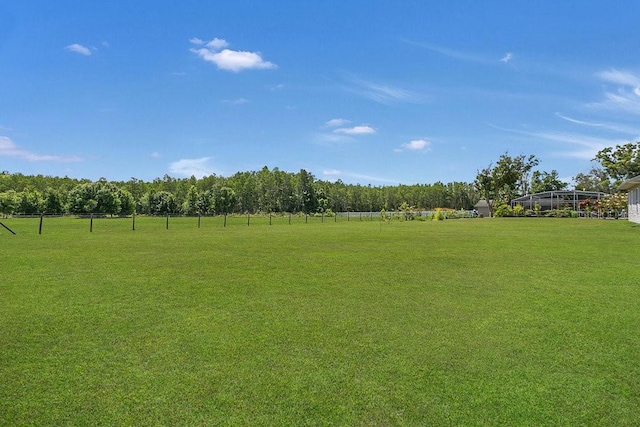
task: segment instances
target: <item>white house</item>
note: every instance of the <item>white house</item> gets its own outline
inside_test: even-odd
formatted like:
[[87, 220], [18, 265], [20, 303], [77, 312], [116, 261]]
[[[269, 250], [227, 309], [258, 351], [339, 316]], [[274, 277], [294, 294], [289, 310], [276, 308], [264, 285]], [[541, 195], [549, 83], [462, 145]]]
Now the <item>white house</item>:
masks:
[[640, 223], [640, 176], [637, 176], [627, 180], [620, 185], [619, 190], [628, 190], [628, 219], [633, 222]]

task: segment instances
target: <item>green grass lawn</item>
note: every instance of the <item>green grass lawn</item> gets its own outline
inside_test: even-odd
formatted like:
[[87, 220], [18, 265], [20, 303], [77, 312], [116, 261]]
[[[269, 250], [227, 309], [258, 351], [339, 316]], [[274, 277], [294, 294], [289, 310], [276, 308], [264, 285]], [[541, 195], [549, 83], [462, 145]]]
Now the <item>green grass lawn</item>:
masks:
[[199, 229], [195, 218], [171, 218], [168, 231], [164, 219], [139, 217], [133, 232], [131, 219], [96, 219], [90, 234], [88, 219], [45, 219], [42, 235], [38, 235], [38, 219], [2, 219], [17, 235], [0, 230], [0, 425], [533, 425], [640, 425], [640, 228], [625, 221], [562, 219], [485, 219], [387, 223], [365, 220], [295, 218], [290, 226], [287, 217], [259, 218], [233, 217], [223, 229], [221, 218], [203, 218]]

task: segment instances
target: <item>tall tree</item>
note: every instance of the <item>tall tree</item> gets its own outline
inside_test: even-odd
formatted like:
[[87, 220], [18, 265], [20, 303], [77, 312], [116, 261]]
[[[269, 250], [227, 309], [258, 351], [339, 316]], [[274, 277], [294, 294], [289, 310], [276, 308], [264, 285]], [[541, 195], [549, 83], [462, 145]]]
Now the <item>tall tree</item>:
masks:
[[594, 160], [598, 161], [611, 178], [618, 183], [624, 180], [640, 175], [640, 142], [630, 143], [622, 145], [618, 145], [614, 148], [608, 147], [601, 150], [596, 154]]
[[[129, 191], [120, 188], [113, 183], [103, 178], [95, 182], [89, 182], [76, 185], [67, 195], [68, 203], [68, 211], [71, 213], [93, 213], [117, 215], [134, 213], [135, 205], [133, 197]], [[55, 197], [55, 193], [50, 196]], [[50, 203], [55, 203], [52, 199]]]
[[146, 195], [146, 201], [147, 205], [145, 208], [145, 212], [152, 215], [163, 215], [176, 213], [178, 210], [178, 205], [173, 194], [164, 190], [153, 192]]
[[44, 212], [52, 214], [59, 214], [64, 212], [64, 196], [62, 192], [55, 188], [48, 187], [44, 193], [43, 210]]
[[223, 186], [215, 192], [214, 197], [215, 202], [214, 203], [216, 212], [219, 214], [227, 214], [232, 212], [236, 202], [236, 195], [234, 190], [227, 186]]
[[556, 170], [552, 170], [549, 174], [548, 172], [535, 171], [532, 173], [530, 189], [530, 193], [537, 193], [549, 191], [558, 191], [566, 189], [568, 187], [568, 183], [561, 181]]
[[576, 190], [587, 191], [598, 191], [608, 193], [612, 192], [614, 187], [607, 172], [604, 169], [593, 167], [588, 173], [579, 173], [573, 178]]
[[500, 204], [507, 204], [513, 199], [528, 192], [529, 188], [529, 175], [532, 169], [540, 163], [534, 155], [520, 155], [512, 158], [507, 152], [500, 156], [495, 166], [490, 165], [486, 168], [478, 172], [475, 182], [475, 187], [487, 203], [489, 207], [490, 214], [493, 215], [493, 207], [495, 203]]
[[28, 214], [32, 214], [41, 213], [43, 208], [43, 198], [41, 192], [33, 188], [25, 188], [19, 195], [17, 210], [18, 212]]
[[4, 192], [0, 192], [0, 212], [4, 215], [8, 215], [12, 214], [16, 211], [19, 201], [19, 193], [18, 193], [12, 189]]
[[186, 198], [182, 206], [182, 213], [186, 215], [194, 215], [199, 213], [199, 194], [197, 189], [195, 185], [191, 185], [187, 193]]
[[133, 214], [136, 210], [136, 202], [132, 194], [127, 190], [123, 189], [119, 189], [118, 194], [120, 201], [120, 210], [119, 215], [128, 215]]
[[308, 214], [315, 212], [318, 206], [318, 203], [315, 190], [315, 180], [313, 175], [302, 168], [298, 174], [298, 195], [300, 198], [302, 211]]
[[496, 197], [496, 182], [494, 178], [494, 171], [491, 164], [488, 167], [478, 172], [474, 184], [481, 197], [487, 204], [489, 211], [489, 215], [493, 217], [493, 209]]

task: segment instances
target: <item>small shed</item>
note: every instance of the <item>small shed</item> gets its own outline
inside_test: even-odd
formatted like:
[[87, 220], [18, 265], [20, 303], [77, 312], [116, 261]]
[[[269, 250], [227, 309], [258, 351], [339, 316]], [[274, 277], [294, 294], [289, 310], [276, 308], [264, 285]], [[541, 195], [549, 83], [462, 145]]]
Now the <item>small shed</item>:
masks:
[[636, 223], [640, 223], [640, 176], [636, 176], [627, 180], [620, 185], [619, 189], [628, 191], [628, 209], [627, 211], [629, 220]]
[[[491, 213], [489, 205], [486, 200], [479, 200], [474, 206], [474, 207], [477, 211], [479, 216], [484, 217], [490, 217]], [[493, 203], [493, 199], [489, 202]]]

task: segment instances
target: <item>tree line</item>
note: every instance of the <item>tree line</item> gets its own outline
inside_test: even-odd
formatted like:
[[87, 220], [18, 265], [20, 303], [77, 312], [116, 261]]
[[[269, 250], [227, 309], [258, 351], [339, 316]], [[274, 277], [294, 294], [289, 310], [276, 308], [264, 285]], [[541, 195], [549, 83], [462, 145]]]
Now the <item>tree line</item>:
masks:
[[[229, 177], [218, 176], [214, 174], [200, 178], [174, 178], [168, 175], [149, 182], [133, 178], [127, 181], [91, 180], [4, 172], [0, 176], [0, 212], [7, 214], [23, 213], [28, 214], [50, 213], [129, 215], [135, 213], [155, 215], [176, 214], [190, 215], [203, 214], [304, 212], [308, 214], [339, 212], [372, 212], [396, 210], [402, 205], [417, 209], [432, 210], [439, 208], [471, 210], [479, 200], [486, 200], [498, 206], [524, 194], [567, 189], [570, 184], [560, 180], [556, 170], [550, 172], [534, 170], [540, 161], [533, 155], [510, 156], [507, 151], [493, 164], [479, 171], [473, 183], [462, 182], [385, 186], [360, 185], [320, 180], [304, 169], [296, 173], [265, 167], [258, 171], [239, 172]], [[612, 192], [621, 181], [640, 174], [640, 143], [632, 143], [601, 150], [594, 159], [602, 165], [574, 177], [575, 190]]]
[[95, 181], [37, 175], [31, 176], [18, 173], [4, 173], [0, 178], [0, 211], [5, 214], [23, 213], [27, 214], [52, 213], [129, 215], [133, 213], [156, 215], [172, 214], [197, 215], [240, 213], [271, 213], [300, 212], [309, 214], [351, 211], [369, 212], [395, 209], [405, 203], [418, 208], [430, 210], [439, 207], [455, 209], [470, 209], [479, 200], [473, 184], [462, 182], [388, 186], [346, 184], [340, 180], [333, 182], [316, 179], [312, 174], [303, 169], [295, 173], [265, 167], [258, 171], [239, 172], [230, 177], [212, 175], [199, 178], [174, 178], [168, 175], [149, 182], [133, 178], [127, 181], [108, 181], [103, 178]]

